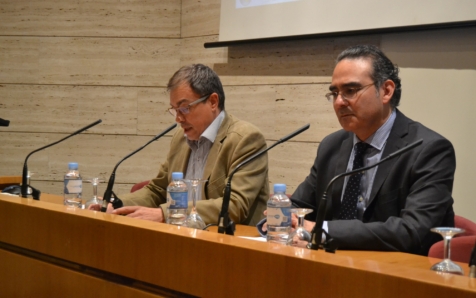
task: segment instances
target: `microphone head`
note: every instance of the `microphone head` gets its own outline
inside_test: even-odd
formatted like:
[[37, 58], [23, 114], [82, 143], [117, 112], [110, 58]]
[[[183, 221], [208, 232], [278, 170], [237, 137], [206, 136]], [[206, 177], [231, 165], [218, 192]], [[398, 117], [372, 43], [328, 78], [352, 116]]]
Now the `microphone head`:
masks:
[[10, 122], [11, 121], [0, 118], [0, 126], [3, 126], [8, 127], [10, 123]]

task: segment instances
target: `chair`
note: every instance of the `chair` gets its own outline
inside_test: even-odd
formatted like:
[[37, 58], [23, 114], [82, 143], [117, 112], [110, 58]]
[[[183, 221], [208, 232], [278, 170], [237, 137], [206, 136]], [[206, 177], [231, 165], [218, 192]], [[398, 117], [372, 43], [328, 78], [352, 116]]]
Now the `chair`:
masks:
[[149, 182], [149, 180], [145, 180], [147, 181], [144, 181], [137, 183], [134, 185], [132, 187], [130, 191], [132, 193], [142, 188], [148, 184]]
[[13, 185], [17, 185], [21, 184], [22, 180], [22, 177], [20, 176], [0, 176], [0, 190], [2, 190], [6, 187]]
[[[456, 235], [450, 242], [451, 258], [454, 261], [468, 263], [471, 255], [471, 252], [476, 243], [476, 223], [473, 222], [461, 216], [455, 215], [455, 227], [466, 229], [464, 233]], [[430, 257], [443, 259], [444, 255], [444, 239], [432, 245], [429, 251], [428, 256]]]
[[457, 235], [454, 237], [459, 237], [476, 235], [476, 223], [472, 222], [472, 221], [465, 218], [461, 216], [455, 215], [455, 227], [465, 229], [465, 232]]

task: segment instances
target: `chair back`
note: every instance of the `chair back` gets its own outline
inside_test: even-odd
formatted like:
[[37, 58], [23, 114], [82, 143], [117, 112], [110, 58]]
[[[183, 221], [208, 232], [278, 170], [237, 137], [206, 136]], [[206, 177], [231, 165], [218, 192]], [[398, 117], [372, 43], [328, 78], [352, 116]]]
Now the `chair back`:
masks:
[[[472, 250], [476, 243], [476, 234], [471, 236], [465, 236], [457, 237], [453, 238], [450, 242], [450, 257], [452, 261], [462, 262], [468, 264], [470, 260]], [[428, 256], [431, 257], [443, 259], [444, 257], [444, 241], [440, 241], [431, 246], [429, 251]]]
[[[457, 235], [451, 240], [450, 245], [450, 256], [453, 261], [468, 263], [471, 255], [471, 252], [476, 243], [476, 223], [472, 222], [472, 221], [461, 216], [455, 215], [455, 227], [465, 229], [465, 232]], [[444, 239], [432, 245], [428, 253], [428, 256], [431, 257], [443, 259], [444, 257]]]
[[465, 231], [466, 232], [457, 235], [454, 237], [458, 237], [476, 235], [476, 223], [472, 222], [472, 221], [465, 218], [461, 216], [455, 215], [455, 227], [464, 229]]

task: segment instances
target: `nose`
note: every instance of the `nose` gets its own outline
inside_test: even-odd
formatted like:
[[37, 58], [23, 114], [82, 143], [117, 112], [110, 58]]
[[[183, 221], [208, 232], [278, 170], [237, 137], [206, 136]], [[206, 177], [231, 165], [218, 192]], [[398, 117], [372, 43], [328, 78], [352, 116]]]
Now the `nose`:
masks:
[[175, 121], [178, 123], [182, 123], [185, 120], [183, 115], [179, 112], [177, 112], [175, 117]]
[[349, 102], [343, 98], [340, 92], [338, 92], [336, 99], [334, 101], [334, 106], [348, 106], [349, 104]]

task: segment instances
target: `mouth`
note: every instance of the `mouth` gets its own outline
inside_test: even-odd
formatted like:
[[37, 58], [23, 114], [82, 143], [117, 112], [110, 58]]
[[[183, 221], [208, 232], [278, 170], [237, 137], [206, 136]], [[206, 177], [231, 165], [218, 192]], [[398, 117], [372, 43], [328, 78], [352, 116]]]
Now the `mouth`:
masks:
[[352, 112], [347, 110], [342, 110], [344, 111], [339, 111], [338, 114], [339, 118], [344, 118], [352, 116], [353, 114]]
[[193, 128], [190, 127], [182, 127], [182, 128], [186, 134], [188, 132]]

